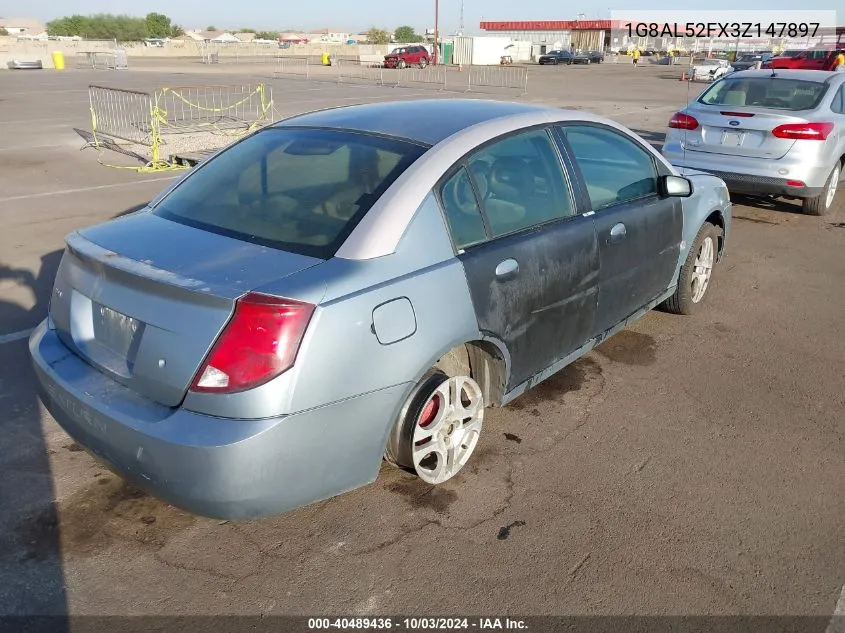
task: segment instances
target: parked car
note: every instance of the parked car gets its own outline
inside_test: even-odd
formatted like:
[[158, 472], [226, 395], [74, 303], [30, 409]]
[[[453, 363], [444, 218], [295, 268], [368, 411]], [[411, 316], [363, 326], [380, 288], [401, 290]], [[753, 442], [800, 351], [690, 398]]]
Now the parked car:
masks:
[[47, 319], [31, 334], [29, 346], [43, 403], [67, 433], [121, 476], [178, 507], [211, 517], [244, 518], [280, 513], [375, 481], [383, 459], [414, 472], [428, 484], [443, 484], [461, 470], [477, 446], [486, 407], [505, 405], [657, 306], [685, 315], [701, 308], [729, 234], [731, 203], [723, 181], [699, 172], [680, 173], [646, 142], [616, 122], [582, 111], [465, 98], [355, 105], [295, 116], [252, 133], [209, 158], [138, 212], [70, 234], [56, 277]]
[[554, 65], [563, 64], [572, 65], [574, 58], [574, 54], [569, 51], [557, 50], [554, 50], [542, 55], [538, 59], [538, 64], [543, 65], [553, 64]]
[[772, 60], [777, 59], [792, 58], [797, 56], [804, 52], [804, 50], [797, 49], [793, 50], [786, 50], [774, 56], [770, 59], [763, 62], [762, 68], [771, 68], [771, 64]]
[[598, 51], [584, 51], [576, 54], [572, 59], [572, 63], [579, 64], [604, 63], [604, 56], [602, 52]]
[[781, 196], [801, 200], [804, 213], [821, 216], [831, 211], [845, 158], [845, 73], [791, 70], [749, 70], [722, 78], [704, 91], [698, 98], [671, 118], [662, 154], [675, 165], [693, 168], [715, 174], [724, 180], [732, 191], [745, 194]]
[[690, 74], [690, 80], [712, 82], [734, 71], [725, 59], [709, 58], [711, 59], [704, 59], [696, 63], [692, 68]]
[[767, 67], [773, 69], [789, 69], [829, 71], [834, 69], [834, 61], [841, 50], [817, 49], [803, 50], [797, 55], [789, 57], [785, 56], [781, 57], [776, 57], [771, 60]]
[[731, 64], [731, 68], [735, 71], [754, 69], [757, 63], [761, 65], [772, 58], [772, 55], [767, 53], [753, 53], [751, 54], [744, 54], [739, 56], [738, 59]]
[[416, 45], [397, 48], [384, 57], [384, 68], [396, 68], [403, 69], [409, 66], [417, 66], [424, 69], [430, 62], [430, 55], [427, 49], [423, 46]]

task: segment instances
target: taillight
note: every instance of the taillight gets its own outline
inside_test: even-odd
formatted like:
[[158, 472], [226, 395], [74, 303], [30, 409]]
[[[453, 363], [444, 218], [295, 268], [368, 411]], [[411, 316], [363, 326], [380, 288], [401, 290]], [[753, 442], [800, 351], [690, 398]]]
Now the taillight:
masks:
[[190, 390], [197, 392], [224, 393], [239, 392], [259, 386], [278, 376], [293, 366], [304, 334], [314, 310], [314, 305], [256, 293], [250, 293], [237, 301], [233, 316], [219, 337], [194, 379]]
[[693, 117], [684, 113], [678, 112], [672, 116], [669, 122], [669, 127], [672, 128], [686, 130], [695, 130], [699, 125], [698, 121]]
[[815, 122], [809, 123], [787, 124], [778, 126], [772, 130], [772, 134], [778, 138], [796, 140], [826, 140], [834, 128], [834, 123], [826, 122], [819, 123]]

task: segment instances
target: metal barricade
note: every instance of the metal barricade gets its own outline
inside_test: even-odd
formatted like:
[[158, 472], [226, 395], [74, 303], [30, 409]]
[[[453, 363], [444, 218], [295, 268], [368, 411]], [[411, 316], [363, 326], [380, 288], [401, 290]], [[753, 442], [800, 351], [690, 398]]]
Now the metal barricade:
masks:
[[[174, 166], [172, 157], [179, 153], [217, 149], [261, 126], [271, 123], [275, 113], [270, 89], [262, 85], [168, 87], [149, 93], [89, 85], [89, 97], [92, 121], [91, 145], [102, 150], [109, 149], [140, 158], [147, 164], [141, 170], [169, 169]], [[170, 157], [162, 156], [164, 149]]]
[[375, 67], [355, 61], [338, 59], [332, 64], [338, 68], [337, 75], [338, 83], [349, 82], [373, 83], [377, 85], [384, 85], [384, 69], [379, 66]]
[[154, 143], [153, 122], [152, 118], [154, 98], [150, 93], [91, 85], [89, 89], [89, 100], [92, 118], [92, 131], [95, 137], [99, 134], [141, 145], [150, 146]]
[[300, 77], [309, 78], [309, 61], [307, 57], [298, 57], [281, 55], [277, 57], [276, 69], [274, 75], [276, 77]]
[[446, 90], [446, 85], [447, 67], [444, 65], [430, 65], [423, 68], [409, 68], [396, 71], [397, 85], [404, 87], [423, 87], [427, 86], [441, 90]]
[[526, 67], [508, 66], [470, 66], [467, 75], [467, 91], [478, 90], [483, 91], [491, 89], [497, 90], [510, 90], [517, 91], [522, 95], [527, 94], [527, 87], [528, 73]]
[[273, 104], [271, 90], [263, 84], [253, 85], [195, 86], [161, 88], [155, 95], [154, 112], [161, 133], [185, 133], [202, 131], [240, 130], [253, 128], [257, 124], [263, 123], [271, 119]]

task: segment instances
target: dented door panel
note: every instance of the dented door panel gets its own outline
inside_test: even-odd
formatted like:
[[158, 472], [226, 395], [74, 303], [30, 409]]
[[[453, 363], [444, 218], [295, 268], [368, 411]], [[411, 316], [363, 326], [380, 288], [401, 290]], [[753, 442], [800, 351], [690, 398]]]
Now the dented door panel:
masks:
[[591, 217], [575, 216], [502, 238], [468, 250], [459, 256], [464, 266], [480, 330], [503, 340], [510, 354], [512, 366], [508, 388], [512, 388], [563, 357], [589, 339], [593, 329], [597, 303], [599, 250]]

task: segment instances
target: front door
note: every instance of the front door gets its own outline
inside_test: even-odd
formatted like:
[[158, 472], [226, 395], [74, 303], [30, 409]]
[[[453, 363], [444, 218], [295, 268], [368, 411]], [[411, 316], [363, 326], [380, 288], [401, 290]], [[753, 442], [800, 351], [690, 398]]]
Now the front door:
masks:
[[658, 177], [660, 173], [654, 156], [635, 139], [608, 126], [590, 123], [563, 124], [559, 128], [566, 149], [575, 163], [581, 185], [593, 212], [600, 253], [600, 274], [598, 303], [594, 334], [598, 335], [615, 326], [659, 296], [672, 285], [680, 252], [683, 227], [683, 208], [680, 198], [659, 196]]
[[594, 326], [598, 287], [599, 250], [592, 219], [576, 212], [573, 195], [556, 147], [547, 129], [541, 128], [500, 139], [480, 149], [443, 183], [439, 193], [459, 257], [463, 263], [480, 330], [503, 341], [510, 355], [511, 367], [508, 389], [515, 387], [579, 347], [589, 339]]

